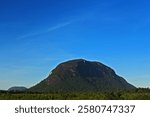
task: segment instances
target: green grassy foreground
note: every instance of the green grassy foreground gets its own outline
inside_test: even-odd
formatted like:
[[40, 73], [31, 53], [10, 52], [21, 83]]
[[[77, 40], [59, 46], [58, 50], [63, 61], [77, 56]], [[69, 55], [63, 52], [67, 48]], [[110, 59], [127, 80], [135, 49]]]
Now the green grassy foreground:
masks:
[[141, 88], [134, 90], [130, 91], [126, 91], [110, 92], [93, 92], [75, 93], [44, 93], [40, 93], [22, 92], [11, 92], [1, 91], [0, 94], [0, 100], [150, 100], [150, 89], [146, 88]]

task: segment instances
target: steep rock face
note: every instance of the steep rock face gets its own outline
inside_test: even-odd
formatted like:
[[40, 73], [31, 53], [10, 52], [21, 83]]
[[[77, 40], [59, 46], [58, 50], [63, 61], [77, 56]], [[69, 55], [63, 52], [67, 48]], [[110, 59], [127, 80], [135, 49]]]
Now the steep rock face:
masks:
[[60, 92], [58, 91], [66, 92], [70, 92], [74, 91], [74, 92], [93, 91], [113, 91], [129, 89], [134, 89], [135, 87], [127, 82], [126, 80], [116, 74], [114, 70], [107, 66], [99, 62], [93, 62], [82, 59], [75, 59], [77, 60], [73, 60], [65, 62], [60, 64], [53, 70], [49, 76], [38, 84], [30, 88], [30, 91], [43, 92]]

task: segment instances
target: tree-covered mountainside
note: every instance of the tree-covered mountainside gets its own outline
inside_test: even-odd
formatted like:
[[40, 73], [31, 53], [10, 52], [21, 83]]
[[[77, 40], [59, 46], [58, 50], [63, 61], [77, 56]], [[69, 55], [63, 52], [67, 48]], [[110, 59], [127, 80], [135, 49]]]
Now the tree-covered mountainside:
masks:
[[113, 91], [126, 90], [135, 89], [135, 87], [127, 82], [125, 79], [117, 75], [114, 70], [107, 66], [99, 62], [92, 61], [88, 61], [83, 59], [75, 59], [77, 60], [72, 60], [59, 64], [51, 73], [48, 77], [36, 85], [30, 88], [29, 91], [36, 92], [89, 92], [102, 91], [100, 92], [109, 91]]

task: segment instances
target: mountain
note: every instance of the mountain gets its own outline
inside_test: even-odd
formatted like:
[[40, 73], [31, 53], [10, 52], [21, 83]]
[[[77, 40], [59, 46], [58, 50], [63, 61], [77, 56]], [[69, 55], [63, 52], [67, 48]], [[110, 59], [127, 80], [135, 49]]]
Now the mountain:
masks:
[[96, 91], [112, 91], [125, 90], [134, 89], [135, 87], [127, 82], [125, 79], [117, 75], [114, 70], [107, 66], [99, 62], [92, 61], [88, 61], [83, 59], [75, 59], [77, 60], [72, 60], [59, 64], [56, 68], [52, 70], [51, 74], [45, 79], [36, 85], [32, 87], [29, 89], [30, 91], [39, 92], [77, 92]]
[[20, 86], [15, 86], [10, 88], [9, 87], [8, 91], [18, 92], [22, 91], [20, 92], [25, 91], [28, 89], [26, 87]]

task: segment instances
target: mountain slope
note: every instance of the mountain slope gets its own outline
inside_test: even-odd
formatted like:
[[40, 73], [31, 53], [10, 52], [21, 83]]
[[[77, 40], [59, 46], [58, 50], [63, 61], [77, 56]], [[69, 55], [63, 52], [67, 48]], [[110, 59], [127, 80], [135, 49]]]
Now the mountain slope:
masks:
[[54, 69], [48, 77], [36, 85], [32, 87], [29, 89], [30, 91], [41, 92], [60, 92], [60, 91], [65, 92], [69, 92], [76, 91], [74, 92], [93, 91], [114, 91], [128, 89], [134, 89], [135, 87], [127, 82], [126, 80], [116, 74], [114, 70], [107, 66], [99, 62], [93, 62], [82, 59], [77, 59], [75, 60], [71, 60], [60, 64]]

